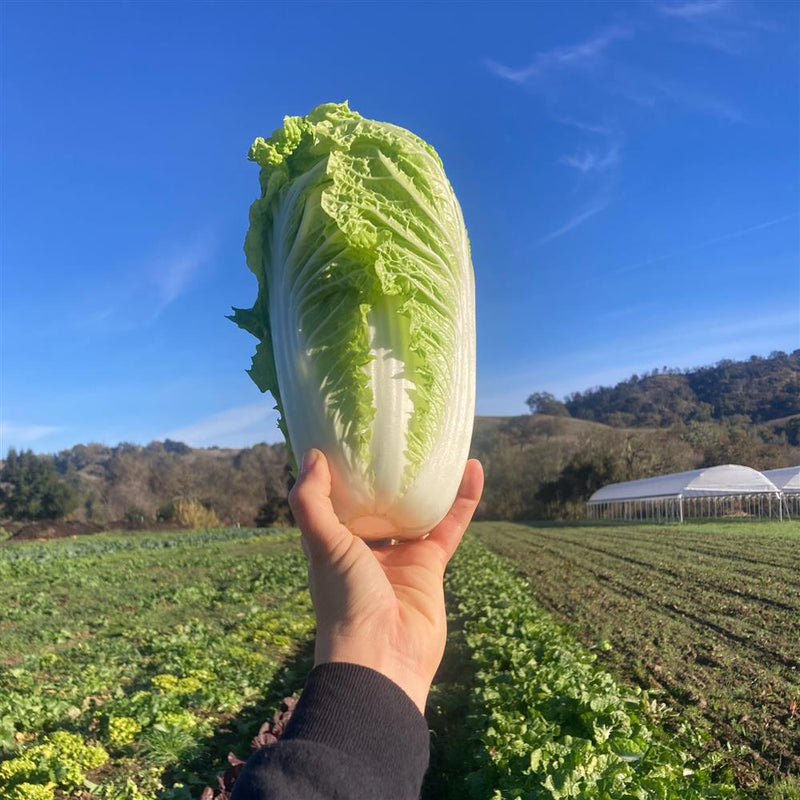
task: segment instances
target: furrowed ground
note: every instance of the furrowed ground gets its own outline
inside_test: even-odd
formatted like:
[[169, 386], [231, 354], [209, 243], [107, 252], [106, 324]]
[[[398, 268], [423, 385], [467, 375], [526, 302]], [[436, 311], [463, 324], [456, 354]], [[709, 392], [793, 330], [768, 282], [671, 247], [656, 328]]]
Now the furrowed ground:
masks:
[[584, 525], [483, 523], [472, 528], [494, 551], [507, 556], [530, 580], [532, 599], [574, 630], [584, 645], [596, 647], [600, 662], [621, 680], [664, 693], [661, 699], [694, 726], [709, 733], [708, 749], [726, 752], [739, 784], [753, 789], [757, 797], [770, 784], [786, 776], [800, 776], [800, 529], [796, 523], [738, 522], [693, 523], [680, 526], [589, 524]]
[[218, 531], [108, 534], [45, 542], [0, 546], [0, 794], [6, 800], [91, 800], [191, 800], [227, 768], [226, 755], [232, 750], [247, 758], [252, 737], [284, 697], [300, 689], [310, 666], [307, 647], [313, 634], [313, 617], [306, 585], [305, 561], [294, 532], [235, 529]]
[[[448, 651], [428, 705], [434, 753], [422, 798], [433, 800], [515, 800], [521, 798], [607, 800], [744, 798], [730, 779], [730, 766], [757, 799], [786, 800], [800, 796], [791, 782], [777, 793], [771, 779], [798, 772], [798, 537], [790, 527], [695, 526], [682, 528], [542, 527], [486, 523], [474, 525], [447, 574], [450, 626]], [[228, 766], [228, 752], [247, 758], [252, 738], [285, 697], [301, 689], [310, 665], [313, 619], [297, 531], [232, 530], [110, 534], [0, 546], [0, 796], [8, 800], [197, 800]], [[708, 756], [728, 741], [743, 751]], [[670, 706], [691, 720], [691, 726], [679, 726]], [[640, 691], [635, 684], [665, 689], [664, 696]], [[695, 729], [711, 731], [710, 747]]]

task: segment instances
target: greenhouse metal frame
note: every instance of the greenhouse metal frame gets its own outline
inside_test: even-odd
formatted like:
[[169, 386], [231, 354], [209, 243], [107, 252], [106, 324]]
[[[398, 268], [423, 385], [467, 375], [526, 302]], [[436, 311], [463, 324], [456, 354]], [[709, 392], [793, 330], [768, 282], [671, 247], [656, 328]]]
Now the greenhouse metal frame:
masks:
[[590, 519], [641, 520], [660, 522], [680, 522], [693, 518], [748, 517], [783, 519], [784, 505], [781, 491], [766, 475], [751, 468], [738, 465], [722, 465], [697, 470], [608, 485], [595, 492], [587, 503], [587, 514]]
[[792, 518], [800, 518], [800, 466], [762, 471], [764, 475], [775, 484], [781, 494], [784, 512]]

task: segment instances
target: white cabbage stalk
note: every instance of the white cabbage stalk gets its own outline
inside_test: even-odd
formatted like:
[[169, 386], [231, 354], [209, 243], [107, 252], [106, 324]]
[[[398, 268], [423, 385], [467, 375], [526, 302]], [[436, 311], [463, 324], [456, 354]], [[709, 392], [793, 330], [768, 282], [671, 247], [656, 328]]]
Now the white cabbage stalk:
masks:
[[368, 540], [417, 538], [430, 530], [447, 512], [455, 496], [467, 458], [473, 425], [475, 389], [475, 336], [474, 283], [468, 239], [459, 205], [434, 148], [408, 131], [393, 125], [364, 119], [342, 103], [317, 106], [307, 117], [288, 117], [269, 140], [256, 139], [249, 156], [260, 164], [262, 196], [252, 204], [245, 248], [248, 265], [258, 278], [260, 292], [252, 310], [234, 309], [234, 321], [260, 339], [249, 373], [260, 389], [273, 394], [292, 463], [312, 446], [326, 453], [332, 472], [332, 503], [339, 518], [352, 532]]

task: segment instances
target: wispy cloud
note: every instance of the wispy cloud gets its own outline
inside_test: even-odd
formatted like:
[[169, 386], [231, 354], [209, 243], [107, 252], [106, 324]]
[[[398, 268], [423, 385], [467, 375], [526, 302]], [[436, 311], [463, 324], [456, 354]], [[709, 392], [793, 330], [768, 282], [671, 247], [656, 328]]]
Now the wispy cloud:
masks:
[[[579, 130], [591, 143], [580, 147], [577, 153], [561, 156], [558, 162], [578, 172], [581, 180], [579, 185], [581, 189], [586, 189], [587, 181], [594, 199], [565, 223], [538, 240], [536, 245], [540, 246], [561, 237], [602, 211], [610, 205], [616, 170], [621, 163], [622, 135], [615, 127], [580, 123], [573, 119], [561, 122]], [[606, 141], [596, 144], [598, 136]]]
[[632, 37], [635, 33], [631, 27], [612, 26], [602, 30], [589, 39], [577, 44], [559, 47], [538, 53], [527, 67], [512, 68], [490, 59], [485, 62], [488, 68], [498, 76], [514, 83], [523, 84], [534, 78], [555, 69], [567, 70], [572, 69], [582, 69], [593, 62], [597, 61], [614, 42]]
[[213, 258], [215, 247], [214, 243], [207, 235], [202, 235], [190, 243], [166, 248], [151, 259], [150, 267], [143, 271], [149, 286], [156, 296], [156, 303], [153, 310], [153, 316], [158, 317], [174, 302], [189, 291], [198, 279], [202, 270]]
[[162, 310], [187, 292], [196, 280], [201, 270], [213, 257], [215, 245], [208, 237], [202, 236], [196, 241], [173, 249], [156, 257], [148, 273], [149, 279], [156, 290]]
[[619, 307], [605, 309], [597, 315], [597, 320], [605, 323], [616, 322], [628, 318], [634, 318], [646, 313], [650, 314], [655, 313], [663, 309], [663, 304], [659, 301], [647, 301], [642, 303], [632, 304], [628, 302]]
[[661, 80], [655, 86], [663, 99], [693, 111], [709, 116], [716, 117], [734, 123], [742, 123], [745, 119], [743, 112], [733, 104], [726, 100], [699, 89], [674, 82]]
[[[614, 44], [625, 39], [662, 39], [670, 34], [662, 30], [663, 26], [640, 24], [617, 25], [604, 28], [588, 39], [575, 45], [552, 48], [536, 53], [528, 65], [516, 69], [489, 58], [485, 62], [487, 68], [499, 77], [543, 95], [553, 107], [553, 117], [589, 133], [601, 133], [604, 127], [578, 123], [575, 119], [575, 110], [597, 102], [599, 97], [608, 108], [610, 99], [619, 98], [640, 107], [654, 109], [673, 106], [735, 122], [743, 121], [743, 112], [725, 98], [703, 88], [701, 84], [685, 85], [669, 74], [652, 73], [639, 63], [633, 63], [618, 52], [612, 52]], [[699, 0], [695, 2], [653, 6], [667, 22], [673, 38], [696, 41], [736, 52], [743, 46], [740, 39], [749, 37], [760, 28], [753, 13], [740, 11], [740, 3], [734, 8], [721, 0]]]
[[616, 167], [620, 165], [620, 148], [618, 144], [614, 143], [603, 151], [584, 149], [575, 155], [561, 157], [559, 162], [578, 170], [580, 173], [603, 172]]
[[570, 116], [560, 115], [554, 115], [553, 120], [559, 123], [576, 129], [582, 132], [611, 137], [618, 135], [618, 130], [613, 126], [609, 124], [588, 123]]
[[556, 121], [577, 131], [582, 135], [583, 143], [577, 147], [577, 151], [560, 157], [559, 162], [578, 173], [580, 179], [575, 189], [588, 190], [588, 195], [596, 198], [592, 202], [565, 225], [550, 234], [537, 244], [541, 244], [562, 235], [591, 217], [610, 204], [618, 168], [622, 162], [623, 133], [617, 125], [612, 123], [601, 124], [586, 122], [570, 117], [555, 117]]
[[632, 27], [612, 26], [601, 31], [593, 37], [581, 43], [575, 45], [558, 47], [540, 54], [539, 61], [542, 66], [573, 67], [579, 66], [596, 59], [604, 53], [614, 42], [633, 37], [634, 33]]
[[60, 426], [36, 424], [22, 424], [9, 421], [0, 421], [0, 453], [5, 453], [7, 449], [13, 447], [17, 448], [26, 446], [64, 430]]
[[596, 89], [614, 98], [620, 98], [641, 108], [657, 111], [661, 109], [676, 109], [718, 118], [728, 122], [738, 123], [743, 121], [745, 116], [741, 110], [726, 98], [722, 97], [695, 84], [689, 85], [677, 80], [671, 76], [652, 72], [639, 65], [634, 66], [617, 61], [608, 65], [604, 75], [605, 80]]
[[204, 447], [213, 445], [231, 447], [248, 446], [260, 441], [281, 442], [282, 437], [276, 426], [277, 422], [277, 415], [265, 398], [263, 402], [236, 407], [210, 415], [192, 424], [168, 431], [159, 438], [167, 438], [177, 441], [181, 441], [191, 446]]
[[[578, 43], [539, 51], [524, 67], [512, 67], [495, 60], [486, 61], [486, 65], [495, 75], [543, 98], [551, 118], [581, 135], [554, 158], [576, 175], [575, 190], [583, 196], [583, 206], [578, 205], [567, 221], [540, 239], [536, 245], [545, 244], [563, 236], [605, 209], [612, 201], [630, 130], [641, 125], [641, 113], [634, 106], [663, 112], [675, 110], [710, 116], [735, 124], [743, 120], [744, 114], [726, 99], [695, 85], [683, 85], [670, 75], [652, 74], [638, 63], [632, 63], [626, 52], [616, 46], [624, 40], [662, 35], [652, 31], [654, 26], [641, 22], [600, 28], [594, 35]], [[716, 8], [724, 10], [723, 0], [698, 0], [664, 7], [677, 19], [712, 17]], [[602, 108], [600, 121], [590, 119]]]
[[[707, 239], [685, 248], [673, 251], [669, 253], [629, 264], [615, 269], [604, 270], [602, 280], [647, 268], [658, 263], [685, 256], [714, 245], [744, 237], [753, 233], [796, 220], [800, 217], [800, 211], [782, 216]], [[596, 278], [590, 278], [590, 282]]]
[[[603, 351], [594, 352], [597, 364], [606, 363], [608, 372], [616, 372], [619, 380], [632, 374], [664, 365], [687, 369], [715, 363], [724, 358], [743, 359], [755, 354], [768, 355], [772, 350], [791, 348], [800, 332], [800, 323], [796, 310], [762, 308], [753, 310], [752, 318], [743, 318], [739, 310], [729, 317], [721, 316], [715, 319], [672, 320], [643, 337], [639, 342], [624, 341], [617, 347], [604, 347]], [[585, 360], [588, 352], [582, 354]]]
[[562, 236], [585, 222], [602, 211], [609, 205], [609, 198], [603, 198], [596, 201], [587, 208], [570, 219], [564, 224], [549, 233], [537, 241], [536, 245], [539, 246], [554, 240]]
[[154, 252], [131, 260], [127, 265], [110, 264], [108, 281], [103, 285], [93, 285], [91, 291], [74, 309], [74, 325], [80, 329], [126, 332], [137, 330], [157, 322], [172, 304], [188, 293], [199, 281], [213, 259], [216, 248], [213, 238], [206, 234], [200, 234], [187, 243], [163, 245], [153, 248]]
[[705, 17], [716, 14], [729, 6], [728, 0], [699, 0], [696, 2], [684, 2], [664, 4], [657, 5], [658, 11], [665, 15], [687, 20], [692, 20]]
[[780, 30], [773, 23], [758, 16], [752, 4], [741, 0], [734, 2], [730, 0], [691, 0], [687, 2], [661, 3], [654, 6], [658, 13], [673, 24], [672, 34], [678, 39], [688, 43], [706, 47], [731, 55], [740, 55], [752, 47], [760, 34]]

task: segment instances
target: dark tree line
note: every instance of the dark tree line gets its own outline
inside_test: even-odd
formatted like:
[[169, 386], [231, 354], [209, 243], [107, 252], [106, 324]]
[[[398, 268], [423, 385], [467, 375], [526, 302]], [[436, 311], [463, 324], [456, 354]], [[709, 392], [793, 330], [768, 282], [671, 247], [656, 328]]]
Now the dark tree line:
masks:
[[143, 446], [124, 442], [112, 448], [101, 444], [76, 445], [53, 456], [10, 450], [0, 470], [0, 518], [20, 520], [58, 519], [65, 517], [104, 526], [123, 524], [140, 526], [177, 521], [179, 509], [190, 503], [207, 510], [224, 524], [265, 525], [290, 520], [286, 499], [286, 446], [261, 444], [240, 450], [194, 449], [183, 443], [168, 440]]
[[741, 425], [733, 422], [697, 421], [660, 429], [621, 429], [562, 416], [531, 415], [503, 420], [491, 434], [476, 431], [472, 453], [483, 461], [486, 473], [486, 486], [478, 518], [524, 520], [547, 518], [580, 518], [585, 516], [585, 503], [594, 491], [608, 484], [728, 463], [742, 464], [758, 469], [771, 469], [800, 463], [800, 448], [772, 426]]
[[53, 458], [38, 456], [29, 450], [20, 452], [10, 449], [0, 472], [0, 502], [4, 515], [14, 519], [27, 519], [32, 520], [61, 518], [76, 509], [80, 499], [79, 492], [74, 482], [59, 474]]
[[778, 351], [765, 358], [753, 356], [747, 361], [723, 360], [714, 365], [685, 371], [663, 367], [642, 375], [634, 375], [612, 387], [600, 387], [572, 394], [560, 401], [550, 394], [541, 392], [532, 394], [527, 401], [532, 413], [564, 414], [617, 427], [666, 427], [679, 423], [731, 420], [741, 423], [760, 423], [800, 414], [800, 349], [789, 354]]
[[[612, 387], [602, 387], [571, 395], [561, 400], [546, 392], [532, 393], [526, 401], [534, 418], [557, 420], [588, 421], [610, 427], [582, 432], [567, 449], [551, 449], [549, 462], [552, 474], [532, 483], [525, 502], [516, 503], [513, 513], [519, 520], [526, 515], [556, 517], [583, 516], [586, 501], [595, 490], [607, 484], [726, 463], [744, 464], [758, 470], [800, 464], [800, 349], [792, 353], [776, 352], [765, 358], [753, 356], [747, 361], [724, 360], [712, 366], [686, 371], [664, 367], [643, 375], [636, 375]], [[517, 474], [524, 474], [526, 459], [535, 458], [532, 448], [526, 456], [517, 453]], [[494, 492], [491, 481], [486, 482], [491, 497]]]
[[[522, 520], [583, 516], [585, 499], [604, 484], [725, 463], [738, 463], [764, 469], [800, 463], [800, 416], [772, 425], [745, 425], [731, 421], [694, 421], [662, 429], [622, 429], [560, 415], [536, 414], [505, 418], [476, 418], [471, 454], [480, 458], [486, 472], [486, 486], [478, 517], [484, 519]], [[109, 527], [121, 521], [137, 528], [175, 520], [181, 504], [190, 501], [210, 510], [223, 524], [266, 525], [291, 522], [287, 500], [288, 480], [285, 446], [264, 444], [240, 450], [193, 449], [179, 443], [153, 442], [146, 446], [124, 444], [111, 448], [100, 445], [78, 445], [53, 457], [11, 451], [0, 471], [0, 518], [50, 519], [64, 516]]]
[[[741, 362], [728, 361], [690, 372], [664, 369], [630, 379], [610, 388], [596, 389], [561, 400], [543, 391], [528, 398], [531, 415], [501, 418], [477, 418], [471, 452], [483, 461], [487, 484], [478, 515], [485, 519], [521, 520], [548, 517], [583, 516], [585, 499], [604, 484], [725, 463], [738, 463], [762, 469], [800, 464], [800, 351]], [[181, 508], [205, 509], [223, 524], [264, 525], [291, 521], [287, 501], [287, 463], [285, 446], [261, 444], [239, 450], [197, 449], [170, 440], [142, 445], [124, 443], [111, 448], [100, 444], [77, 445], [52, 457], [11, 450], [0, 468], [0, 518], [34, 520], [67, 517], [108, 527], [120, 521], [141, 527], [175, 520]]]

